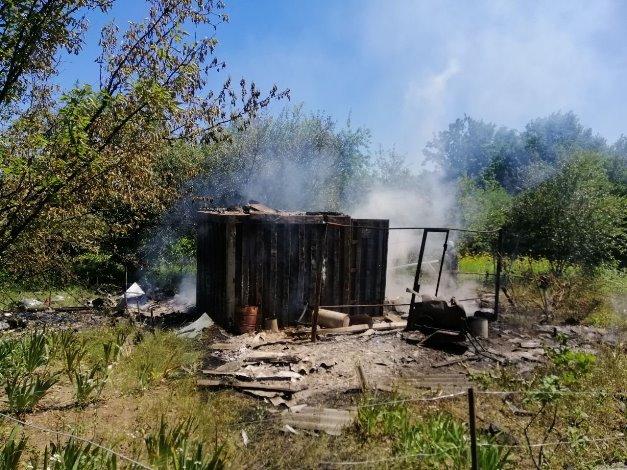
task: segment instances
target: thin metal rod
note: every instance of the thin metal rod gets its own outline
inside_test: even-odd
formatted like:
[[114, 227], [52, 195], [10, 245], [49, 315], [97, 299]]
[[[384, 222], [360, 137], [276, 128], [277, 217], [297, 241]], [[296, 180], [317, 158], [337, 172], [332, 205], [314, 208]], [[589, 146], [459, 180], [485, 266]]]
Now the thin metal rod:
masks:
[[438, 295], [442, 272], [447, 249], [449, 247], [447, 246], [449, 235], [449, 231], [446, 231], [445, 234], [445, 242], [444, 240], [442, 255], [439, 267], [438, 276], [436, 287], [435, 296], [437, 297]]
[[359, 228], [377, 230], [427, 230], [433, 232], [439, 232], [454, 231], [472, 233], [480, 233], [487, 234], [496, 233], [500, 230], [498, 229], [484, 231], [450, 227], [445, 228], [431, 227], [389, 227], [367, 226], [358, 225], [342, 224], [337, 223], [333, 222], [325, 222], [326, 225], [345, 227]]
[[498, 235], [497, 254], [496, 252], [497, 260], [495, 286], [494, 316], [494, 321], [498, 320], [499, 312], [499, 301], [500, 293], [501, 275], [503, 260], [503, 230], [499, 229]]
[[[425, 230], [422, 238], [418, 261], [417, 263], [415, 276], [414, 281], [413, 289], [416, 293], [420, 291], [420, 278], [422, 267], [422, 263], [424, 255], [427, 237], [428, 232], [429, 231]], [[412, 303], [414, 303], [415, 298], [415, 294], [412, 294]]]

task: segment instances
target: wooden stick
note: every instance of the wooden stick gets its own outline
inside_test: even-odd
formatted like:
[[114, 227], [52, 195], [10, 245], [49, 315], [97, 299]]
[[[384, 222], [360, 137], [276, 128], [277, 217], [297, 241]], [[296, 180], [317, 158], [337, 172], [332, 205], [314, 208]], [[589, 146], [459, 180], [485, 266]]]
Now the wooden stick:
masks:
[[368, 382], [367, 377], [363, 368], [361, 364], [359, 364], [356, 366], [361, 386], [362, 393], [363, 392], [365, 392], [370, 388]]

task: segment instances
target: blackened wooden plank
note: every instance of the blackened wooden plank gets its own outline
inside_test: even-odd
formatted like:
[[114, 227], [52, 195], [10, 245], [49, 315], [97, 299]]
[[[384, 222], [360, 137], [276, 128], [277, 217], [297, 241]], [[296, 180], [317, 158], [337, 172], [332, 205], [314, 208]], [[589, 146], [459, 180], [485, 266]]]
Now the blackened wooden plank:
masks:
[[241, 307], [254, 304], [254, 297], [256, 290], [256, 285], [254, 277], [251, 274], [251, 267], [253, 264], [253, 259], [252, 254], [254, 251], [254, 244], [255, 240], [251, 233], [250, 227], [246, 224], [240, 224], [241, 235], [242, 239], [242, 254], [243, 252], [242, 267], [243, 277], [242, 281], [243, 293], [242, 299], [243, 299]]
[[286, 324], [293, 324], [298, 317], [296, 313], [299, 309], [302, 310], [302, 296], [299, 297], [300, 266], [299, 261], [299, 254], [300, 250], [299, 239], [299, 226], [292, 224], [285, 224], [288, 229], [290, 242], [289, 259], [289, 291], [288, 296], [289, 300], [288, 305], [288, 312], [286, 322]]
[[264, 318], [277, 318], [277, 302], [279, 293], [278, 278], [278, 258], [277, 249], [278, 237], [277, 228], [280, 227], [276, 224], [271, 224], [267, 230], [269, 238], [268, 243], [269, 253], [269, 257], [267, 261], [270, 285], [266, 290], [268, 295], [266, 305], [266, 310]]
[[307, 275], [305, 287], [309, 305], [314, 305], [316, 298], [316, 284], [317, 262], [318, 252], [320, 239], [320, 235], [316, 226], [307, 225], [306, 227], [309, 244], [309, 252], [307, 258], [307, 266], [304, 273]]
[[290, 264], [291, 240], [289, 227], [287, 224], [279, 225], [277, 244], [278, 248], [278, 263], [277, 268], [279, 279], [279, 299], [277, 309], [277, 316], [280, 326], [287, 325], [289, 320], [290, 290]]
[[236, 228], [235, 224], [225, 224], [225, 250], [224, 254], [225, 258], [225, 317], [229, 325], [234, 325], [235, 321], [234, 312], [235, 314], [236, 299], [235, 295], [236, 287]]
[[242, 242], [242, 224], [234, 224], [235, 228], [235, 254], [235, 300], [236, 298], [235, 307], [235, 312], [237, 312], [244, 304], [245, 295], [243, 282], [244, 278], [244, 270], [243, 268], [244, 258]]
[[362, 229], [353, 225], [353, 244], [352, 248], [354, 253], [354, 264], [351, 270], [353, 277], [353, 289], [351, 295], [351, 303], [360, 304], [361, 294], [361, 277], [363, 269], [362, 262]]
[[[352, 230], [352, 226], [347, 227], [342, 227], [342, 247], [343, 251], [342, 256], [342, 304], [347, 305], [351, 303], [351, 280], [353, 276], [351, 271], [352, 265], [352, 236], [353, 238]], [[345, 312], [349, 312], [347, 308]], [[349, 225], [351, 225], [349, 220]]]
[[256, 260], [253, 274], [256, 280], [256, 286], [255, 305], [259, 307], [258, 312], [258, 317], [262, 317], [263, 313], [263, 303], [264, 281], [263, 275], [264, 263], [264, 250], [263, 229], [260, 225], [255, 225], [255, 249], [254, 256]]
[[197, 257], [196, 304], [201, 313], [206, 311], [206, 299], [207, 295], [206, 280], [206, 268], [205, 250], [204, 248], [207, 241], [207, 224], [205, 219], [198, 214], [197, 222], [198, 226], [197, 233], [196, 247]]
[[[389, 220], [381, 220], [380, 223], [381, 230], [379, 230], [377, 235], [379, 243], [378, 246], [378, 265], [377, 267], [378, 271], [376, 297], [376, 303], [383, 303], [385, 300], [385, 295], [387, 275], [387, 263], [388, 245], [389, 231], [387, 230], [389, 227]], [[383, 315], [383, 307], [378, 307], [376, 311], [377, 315]]]
[[299, 245], [298, 252], [298, 302], [302, 305], [309, 302], [308, 288], [309, 286], [309, 270], [311, 266], [309, 262], [309, 245], [306, 227], [305, 225], [298, 225], [298, 241]]

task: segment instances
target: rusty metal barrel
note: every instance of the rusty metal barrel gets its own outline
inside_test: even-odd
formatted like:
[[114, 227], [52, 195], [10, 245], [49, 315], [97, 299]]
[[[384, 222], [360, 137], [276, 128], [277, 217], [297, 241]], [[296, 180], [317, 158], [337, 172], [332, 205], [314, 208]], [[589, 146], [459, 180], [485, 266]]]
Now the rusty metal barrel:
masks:
[[254, 333], [256, 331], [258, 311], [258, 306], [246, 306], [241, 309], [240, 313], [238, 325], [240, 334], [250, 333]]

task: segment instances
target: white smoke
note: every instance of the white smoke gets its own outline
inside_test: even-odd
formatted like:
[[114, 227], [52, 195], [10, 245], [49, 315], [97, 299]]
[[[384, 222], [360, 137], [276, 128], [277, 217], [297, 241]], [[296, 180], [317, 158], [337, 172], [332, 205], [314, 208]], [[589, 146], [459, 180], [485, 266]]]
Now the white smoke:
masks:
[[[429, 173], [417, 178], [419, 185], [415, 188], [378, 187], [365, 195], [362, 204], [352, 210], [350, 214], [353, 218], [370, 218], [389, 219], [391, 227], [409, 227], [448, 228], [457, 226], [456, 191], [455, 183], [446, 183], [435, 174]], [[386, 287], [386, 298], [408, 302], [410, 295], [405, 290], [413, 286], [419, 251], [423, 234], [423, 230], [389, 230]], [[445, 235], [441, 233], [429, 233], [423, 259], [420, 293], [435, 294], [437, 277], [441, 260]], [[459, 299], [476, 297], [477, 283], [469, 279], [454, 278], [445, 268], [443, 271], [438, 295], [446, 298], [455, 297]], [[456, 240], [458, 233], [451, 230], [449, 237], [450, 242]]]
[[172, 300], [174, 306], [182, 309], [186, 307], [193, 306], [196, 304], [196, 274], [190, 274], [183, 277], [179, 285], [176, 293]]

